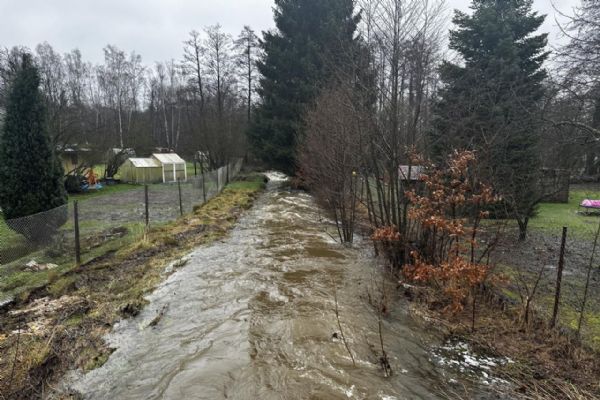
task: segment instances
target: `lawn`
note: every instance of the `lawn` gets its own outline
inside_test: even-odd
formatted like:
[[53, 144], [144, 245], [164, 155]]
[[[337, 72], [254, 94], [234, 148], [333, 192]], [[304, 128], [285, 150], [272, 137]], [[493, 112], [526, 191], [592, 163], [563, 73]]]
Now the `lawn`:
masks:
[[23, 255], [27, 253], [28, 249], [28, 244], [24, 237], [16, 233], [6, 225], [3, 215], [0, 212], [0, 265], [3, 259], [13, 258], [17, 255]]
[[195, 176], [195, 171], [199, 176], [201, 173], [200, 165], [198, 164], [196, 164], [196, 171], [194, 168], [194, 163], [192, 162], [186, 162], [187, 175], [188, 177], [192, 177]]
[[542, 203], [539, 207], [538, 213], [530, 222], [530, 228], [557, 233], [564, 226], [568, 227], [572, 235], [583, 237], [589, 237], [593, 236], [600, 218], [598, 215], [586, 215], [579, 213], [585, 209], [578, 207], [583, 199], [600, 199], [600, 186], [594, 186], [572, 185], [568, 203]]
[[69, 194], [69, 201], [71, 202], [76, 200], [80, 201], [101, 196], [109, 195], [136, 189], [140, 189], [141, 185], [129, 184], [119, 183], [121, 184], [109, 185], [104, 185], [102, 189], [96, 190], [91, 190], [87, 192], [78, 194]]

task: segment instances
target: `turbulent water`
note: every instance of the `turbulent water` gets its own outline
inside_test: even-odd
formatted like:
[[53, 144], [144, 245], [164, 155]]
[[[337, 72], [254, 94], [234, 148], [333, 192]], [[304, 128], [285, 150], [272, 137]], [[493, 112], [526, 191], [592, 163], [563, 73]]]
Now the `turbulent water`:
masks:
[[[364, 249], [343, 247], [336, 243], [327, 231], [333, 232], [331, 223], [325, 220], [308, 194], [284, 189], [282, 176], [273, 173], [268, 188], [228, 237], [222, 241], [199, 248], [189, 256], [189, 262], [173, 274], [149, 298], [150, 304], [138, 317], [120, 323], [107, 340], [116, 350], [104, 366], [76, 379], [71, 386], [85, 398], [96, 399], [419, 399], [435, 399], [453, 391], [464, 393], [463, 382], [458, 384], [458, 373], [439, 361], [432, 350], [438, 339], [417, 326], [406, 312], [401, 300], [391, 300], [392, 313], [383, 321], [383, 335], [393, 374], [387, 379], [378, 360], [381, 355], [377, 316], [367, 298], [378, 296], [381, 276], [375, 262]], [[335, 312], [335, 293], [338, 299], [340, 322], [356, 362], [355, 367], [340, 337]]]

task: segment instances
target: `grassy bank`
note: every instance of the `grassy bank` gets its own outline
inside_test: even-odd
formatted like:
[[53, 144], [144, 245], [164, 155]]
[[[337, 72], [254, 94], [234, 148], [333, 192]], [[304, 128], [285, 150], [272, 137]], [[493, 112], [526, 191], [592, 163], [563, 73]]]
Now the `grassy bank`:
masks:
[[[12, 290], [20, 290], [17, 303], [0, 314], [0, 398], [40, 398], [61, 375], [66, 370], [77, 368], [91, 370], [103, 364], [112, 352], [104, 342], [103, 337], [119, 319], [136, 315], [146, 303], [145, 296], [169, 274], [164, 268], [171, 263], [174, 269], [182, 265], [181, 257], [197, 246], [208, 243], [225, 236], [246, 208], [250, 207], [264, 184], [262, 175], [253, 175], [232, 183], [219, 195], [175, 222], [151, 229], [139, 239], [108, 250], [80, 267], [62, 267], [14, 281]], [[37, 281], [32, 288], [31, 280]]]
[[523, 324], [521, 320], [520, 309], [504, 302], [492, 292], [487, 292], [480, 295], [477, 306], [475, 330], [471, 330], [472, 308], [468, 306], [458, 314], [450, 314], [444, 309], [445, 301], [437, 290], [431, 287], [410, 286], [406, 288], [405, 294], [413, 301], [410, 305], [411, 313], [415, 315], [425, 328], [440, 331], [449, 343], [457, 342], [468, 343], [473, 352], [481, 356], [511, 361], [497, 364], [490, 372], [493, 379], [500, 379], [508, 384], [493, 388], [499, 398], [550, 400], [568, 399], [579, 400], [589, 400], [600, 399], [600, 389], [598, 385], [598, 377], [600, 373], [600, 362], [597, 352], [581, 344], [577, 339], [559, 329], [548, 328], [546, 317], [531, 311], [530, 324]]
[[102, 189], [96, 190], [90, 190], [84, 193], [72, 194], [69, 195], [69, 202], [72, 202], [76, 200], [81, 201], [86, 200], [92, 198], [115, 194], [115, 193], [119, 193], [142, 188], [143, 189], [142, 185], [131, 184], [123, 183], [111, 185], [105, 185]]

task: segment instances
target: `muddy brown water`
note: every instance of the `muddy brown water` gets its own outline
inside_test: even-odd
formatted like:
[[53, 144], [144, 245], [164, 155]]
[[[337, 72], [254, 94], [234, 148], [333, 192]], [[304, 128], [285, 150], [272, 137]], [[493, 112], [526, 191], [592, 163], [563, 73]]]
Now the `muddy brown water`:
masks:
[[[391, 300], [393, 312], [383, 322], [383, 336], [394, 374], [386, 379], [379, 363], [379, 339], [376, 315], [367, 300], [367, 292], [376, 293], [381, 274], [373, 257], [360, 244], [352, 248], [341, 247], [326, 231], [332, 229], [330, 221], [326, 221], [309, 195], [282, 187], [284, 176], [271, 173], [268, 188], [228, 237], [222, 241], [199, 248], [189, 256], [189, 262], [174, 273], [149, 297], [150, 303], [138, 317], [120, 322], [106, 340], [116, 349], [104, 366], [85, 375], [72, 375], [68, 386], [90, 399], [435, 399], [453, 391], [475, 397], [479, 386], [463, 378], [465, 372], [448, 366], [454, 362], [441, 362], [433, 350], [440, 342], [435, 333], [423, 330], [406, 312], [406, 304], [400, 299]], [[356, 361], [354, 366], [342, 342], [332, 335], [339, 332], [335, 315], [334, 293], [337, 293], [341, 323]]]

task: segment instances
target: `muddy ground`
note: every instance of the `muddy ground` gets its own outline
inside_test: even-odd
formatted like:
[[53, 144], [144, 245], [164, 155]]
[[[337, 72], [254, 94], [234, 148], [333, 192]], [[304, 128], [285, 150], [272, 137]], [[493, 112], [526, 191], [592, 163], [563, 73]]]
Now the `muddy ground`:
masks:
[[[551, 316], [553, 306], [562, 235], [531, 229], [525, 241], [517, 241], [517, 231], [509, 231], [503, 235], [494, 252], [494, 257], [499, 272], [507, 274], [512, 282], [505, 292], [516, 304], [521, 302], [521, 295], [526, 296], [525, 281], [531, 291], [541, 271], [542, 275], [533, 303], [540, 313], [548, 318]], [[588, 270], [593, 249], [593, 240], [568, 234], [566, 242], [564, 268], [561, 289], [561, 299], [559, 313], [559, 321], [565, 328], [576, 329]], [[597, 249], [592, 266], [585, 318], [582, 327], [582, 337], [586, 343], [597, 349], [600, 349], [600, 267], [600, 249]]]
[[[600, 257], [595, 258], [591, 275], [587, 307], [580, 339], [576, 334], [579, 311], [588, 268], [593, 247], [593, 239], [569, 235], [567, 239], [558, 324], [558, 330], [548, 327], [552, 313], [561, 240], [560, 235], [531, 228], [528, 238], [522, 242], [518, 241], [518, 230], [506, 229], [494, 249], [491, 265], [495, 265], [495, 272], [502, 276], [478, 296], [477, 301], [475, 330], [471, 330], [472, 303], [466, 304], [462, 312], [452, 315], [444, 311], [444, 300], [434, 288], [412, 288], [405, 290], [409, 298], [420, 300], [413, 303], [414, 312], [418, 314], [435, 329], [442, 329], [450, 340], [464, 340], [480, 353], [509, 359], [513, 361], [495, 370], [496, 374], [512, 386], [506, 394], [511, 398], [540, 399], [600, 399], [600, 387], [597, 380], [600, 375], [600, 360], [598, 356], [600, 329], [600, 273], [598, 269]], [[525, 286], [532, 290], [540, 270], [543, 274], [534, 298], [528, 324], [523, 321], [523, 300], [527, 295]], [[488, 243], [494, 235], [487, 236]], [[496, 230], [488, 227], [488, 233]]]
[[[79, 205], [80, 209], [80, 217], [82, 222], [91, 221], [108, 221], [116, 223], [143, 222], [145, 217], [145, 210], [144, 189], [141, 185], [139, 189], [115, 193], [108, 196], [101, 196], [81, 201]], [[161, 223], [171, 221], [180, 216], [179, 190], [177, 184], [149, 185], [149, 214], [151, 223]], [[203, 189], [191, 183], [183, 183], [181, 186], [183, 214], [192, 212], [193, 206], [203, 202]], [[216, 183], [206, 183], [207, 200], [211, 198], [216, 194]]]

